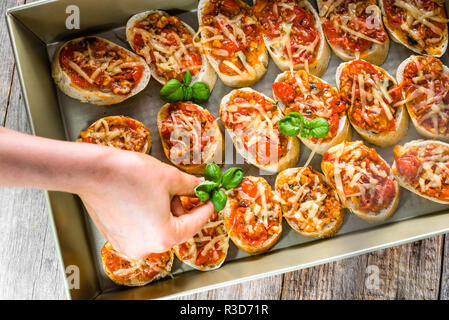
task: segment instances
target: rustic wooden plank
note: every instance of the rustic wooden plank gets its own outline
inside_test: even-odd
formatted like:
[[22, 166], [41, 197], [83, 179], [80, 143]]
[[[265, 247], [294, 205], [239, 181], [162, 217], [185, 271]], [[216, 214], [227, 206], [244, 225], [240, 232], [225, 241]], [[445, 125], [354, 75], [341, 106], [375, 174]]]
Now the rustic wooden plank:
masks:
[[438, 299], [438, 292], [440, 280], [440, 269], [442, 261], [443, 235], [405, 245], [399, 246], [344, 260], [291, 273], [285, 275], [282, 297], [284, 299]]
[[250, 281], [235, 285], [225, 287], [220, 289], [212, 290], [192, 295], [181, 297], [180, 300], [188, 299], [199, 300], [224, 300], [222, 299], [238, 300], [243, 299], [260, 300], [264, 299], [269, 300], [274, 300], [279, 299], [282, 291], [282, 275], [278, 275], [256, 280]]
[[[5, 117], [9, 100], [10, 100], [10, 89], [12, 84], [13, 78], [14, 63], [14, 58], [11, 47], [9, 44], [10, 42], [7, 28], [5, 19], [1, 19], [0, 26], [0, 43], [2, 44], [0, 47], [0, 57], [2, 57], [2, 62], [0, 65], [0, 125], [4, 125], [5, 121]], [[22, 0], [8, 0], [4, 1], [0, 1], [0, 11], [1, 17], [4, 17], [7, 9], [11, 7], [19, 5], [25, 2]]]
[[445, 234], [445, 245], [443, 255], [442, 268], [442, 272], [440, 286], [440, 292], [439, 299], [444, 300], [449, 300], [449, 234]]

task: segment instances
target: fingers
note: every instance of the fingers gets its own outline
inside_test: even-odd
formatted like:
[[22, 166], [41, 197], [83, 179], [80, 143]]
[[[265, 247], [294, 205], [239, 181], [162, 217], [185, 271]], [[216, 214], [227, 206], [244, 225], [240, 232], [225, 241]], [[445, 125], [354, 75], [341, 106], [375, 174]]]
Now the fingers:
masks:
[[186, 213], [182, 205], [182, 203], [179, 196], [174, 196], [171, 202], [171, 211], [174, 216], [180, 216]]
[[197, 233], [198, 233], [207, 222], [209, 218], [214, 214], [214, 208], [213, 203], [209, 201], [204, 204], [191, 210], [191, 211], [183, 215], [171, 218], [171, 225], [173, 240], [177, 243], [182, 243], [189, 240]]
[[177, 169], [173, 169], [175, 170], [170, 174], [171, 176], [169, 180], [170, 181], [169, 190], [172, 195], [194, 196], [194, 188], [204, 180], [204, 179], [196, 177], [192, 175], [183, 172]]

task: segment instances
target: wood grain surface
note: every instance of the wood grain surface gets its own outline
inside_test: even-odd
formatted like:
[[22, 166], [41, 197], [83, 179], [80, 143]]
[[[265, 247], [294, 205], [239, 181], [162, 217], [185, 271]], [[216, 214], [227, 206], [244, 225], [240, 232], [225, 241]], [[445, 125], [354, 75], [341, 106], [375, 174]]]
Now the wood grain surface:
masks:
[[[266, 278], [188, 296], [180, 299], [374, 299], [449, 299], [449, 236], [445, 235], [431, 238], [413, 243], [391, 248], [360, 256], [281, 275]], [[43, 192], [29, 189], [0, 189], [0, 215], [2, 222], [0, 232], [0, 299], [65, 299], [63, 278], [58, 259]], [[0, 32], [0, 55], [2, 59], [0, 66], [0, 125], [26, 133], [30, 132], [12, 53], [10, 48], [5, 19], [1, 19]], [[6, 9], [26, 2], [21, 0], [2, 0], [0, 4], [0, 16], [4, 16]]]

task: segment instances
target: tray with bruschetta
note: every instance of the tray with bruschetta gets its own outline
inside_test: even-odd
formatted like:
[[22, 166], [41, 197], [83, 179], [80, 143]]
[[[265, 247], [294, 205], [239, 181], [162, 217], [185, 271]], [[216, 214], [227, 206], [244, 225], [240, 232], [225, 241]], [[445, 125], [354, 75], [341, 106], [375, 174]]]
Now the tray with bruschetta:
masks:
[[[220, 207], [197, 235], [168, 252], [133, 261], [112, 247], [96, 230], [85, 212], [86, 236], [99, 293], [121, 298], [125, 287], [143, 286], [139, 292], [129, 288], [130, 296], [157, 297], [174, 295], [300, 268], [391, 245], [443, 231], [428, 229], [404, 234], [402, 227], [442, 212], [440, 219], [448, 219], [449, 203], [449, 58], [447, 51], [447, 16], [444, 1], [270, 0], [181, 0], [168, 4], [150, 4], [132, 0], [129, 8], [119, 10], [116, 23], [55, 37], [45, 45], [49, 81], [55, 93], [56, 113], [67, 140], [98, 144], [151, 155], [186, 172], [206, 177], [205, 185], [195, 197], [180, 197], [181, 205], [187, 210], [220, 192]], [[91, 28], [95, 25], [94, 18], [89, 18]]]

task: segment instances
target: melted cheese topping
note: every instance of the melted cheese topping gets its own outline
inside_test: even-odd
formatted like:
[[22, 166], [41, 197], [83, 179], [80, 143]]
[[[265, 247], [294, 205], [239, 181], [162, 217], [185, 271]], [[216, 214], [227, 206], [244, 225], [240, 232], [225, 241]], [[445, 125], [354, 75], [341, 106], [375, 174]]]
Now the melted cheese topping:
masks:
[[[323, 171], [328, 179], [336, 188], [340, 200], [347, 206], [349, 199], [360, 207], [364, 199], [370, 202], [373, 207], [380, 209], [387, 207], [393, 198], [396, 186], [391, 175], [391, 171], [388, 166], [377, 154], [374, 149], [370, 149], [365, 146], [362, 141], [358, 141], [349, 143], [345, 142], [335, 147], [332, 151], [325, 154], [322, 165]], [[384, 196], [387, 200], [391, 196], [390, 202], [385, 201]], [[387, 189], [391, 187], [393, 190]]]
[[334, 222], [341, 213], [341, 207], [335, 196], [334, 192], [320, 177], [317, 172], [310, 167], [300, 167], [289, 171], [289, 175], [281, 176], [276, 183], [276, 193], [280, 196], [283, 201], [283, 205], [284, 216], [291, 222], [295, 224], [300, 231], [309, 232], [321, 231], [328, 225]]
[[113, 116], [100, 119], [93, 124], [85, 131], [81, 132], [79, 142], [85, 142], [99, 144], [127, 150], [135, 151], [145, 153], [149, 150], [149, 138], [150, 132], [143, 124], [133, 119], [122, 116]]

